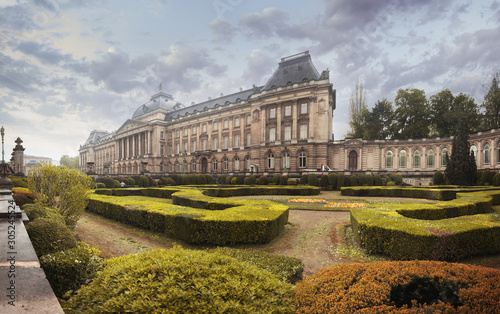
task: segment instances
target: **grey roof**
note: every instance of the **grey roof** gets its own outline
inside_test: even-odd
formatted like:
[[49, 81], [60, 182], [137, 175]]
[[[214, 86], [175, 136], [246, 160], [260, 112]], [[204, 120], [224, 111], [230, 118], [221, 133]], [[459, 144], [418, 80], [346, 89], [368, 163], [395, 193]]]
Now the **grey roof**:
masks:
[[160, 91], [160, 92], [152, 96], [150, 100], [146, 103], [140, 106], [133, 114], [132, 119], [134, 119], [160, 108], [169, 111], [174, 111], [186, 106], [176, 101], [175, 101], [171, 95]]
[[313, 80], [318, 80], [321, 76], [312, 62], [312, 60], [308, 50], [301, 53], [287, 57], [282, 58], [278, 68], [264, 86], [263, 90], [267, 90], [296, 83]]
[[197, 112], [202, 112], [209, 109], [213, 109], [227, 104], [233, 103], [237, 103], [244, 100], [248, 99], [252, 94], [261, 90], [261, 87], [254, 87], [254, 88], [242, 91], [228, 95], [217, 98], [212, 99], [177, 110], [166, 114], [165, 121], [184, 116], [189, 114], [193, 114]]
[[89, 137], [85, 143], [84, 146], [97, 143], [100, 140], [108, 136], [110, 137], [114, 134], [112, 133], [108, 133], [107, 131], [99, 130], [94, 130], [90, 133]]

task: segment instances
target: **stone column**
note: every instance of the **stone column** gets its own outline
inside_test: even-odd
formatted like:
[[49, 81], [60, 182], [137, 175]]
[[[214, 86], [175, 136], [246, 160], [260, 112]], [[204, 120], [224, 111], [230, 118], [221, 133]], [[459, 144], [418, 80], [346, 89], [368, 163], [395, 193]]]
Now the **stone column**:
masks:
[[300, 131], [296, 128], [298, 127], [297, 124], [298, 110], [301, 110], [299, 109], [297, 104], [298, 104], [297, 100], [295, 100], [292, 106], [292, 131], [291, 140], [297, 140], [297, 133]]

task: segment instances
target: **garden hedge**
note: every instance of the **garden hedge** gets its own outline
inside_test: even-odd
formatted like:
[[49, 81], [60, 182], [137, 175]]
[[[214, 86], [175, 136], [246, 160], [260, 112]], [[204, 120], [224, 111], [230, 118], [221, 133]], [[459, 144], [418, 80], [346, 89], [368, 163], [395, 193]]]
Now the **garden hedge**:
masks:
[[395, 259], [402, 260], [421, 259], [444, 260], [452, 261], [480, 254], [492, 254], [500, 252], [500, 213], [492, 210], [491, 206], [500, 204], [500, 190], [486, 190], [477, 192], [459, 193], [453, 191], [458, 198], [447, 202], [439, 202], [435, 204], [408, 203], [402, 204], [370, 204], [362, 208], [351, 208], [351, 219], [354, 235], [361, 245], [370, 253], [380, 253], [388, 255]]
[[297, 313], [301, 314], [312, 313], [316, 314], [329, 313], [498, 313], [500, 308], [500, 271], [484, 267], [433, 261], [408, 261], [406, 262], [387, 262], [343, 264], [330, 268], [324, 268], [314, 275], [298, 283], [294, 291], [294, 299]]
[[105, 267], [89, 285], [83, 287], [64, 306], [65, 313], [293, 313], [293, 285], [284, 282], [275, 275], [248, 263], [239, 261], [224, 254], [182, 249], [178, 247], [170, 250], [158, 249], [111, 259], [105, 261]]
[[203, 195], [201, 190], [189, 189], [184, 189], [171, 195], [175, 205], [131, 197], [120, 197], [104, 195], [91, 195], [88, 210], [118, 221], [148, 229], [163, 232], [172, 237], [191, 243], [204, 243], [220, 245], [231, 243], [266, 243], [275, 238], [283, 229], [288, 220], [288, 207], [268, 201], [260, 200], [236, 200], [216, 198]]

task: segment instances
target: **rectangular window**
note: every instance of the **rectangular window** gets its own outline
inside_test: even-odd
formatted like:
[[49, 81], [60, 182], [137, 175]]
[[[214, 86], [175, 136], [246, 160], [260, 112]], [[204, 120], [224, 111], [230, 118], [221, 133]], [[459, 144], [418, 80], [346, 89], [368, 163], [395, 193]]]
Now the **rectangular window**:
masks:
[[251, 115], [247, 115], [246, 118], [246, 124], [249, 125], [251, 124]]
[[272, 118], [276, 118], [276, 108], [270, 108], [269, 114], [269, 118], [272, 119]]
[[213, 123], [213, 130], [218, 130], [218, 123], [219, 122], [215, 121]]
[[176, 137], [179, 137], [180, 135], [180, 131], [178, 130], [176, 130]]
[[204, 124], [202, 126], [202, 132], [205, 133], [207, 132], [207, 126], [208, 125]]
[[198, 151], [197, 150], [197, 141], [195, 140], [193, 141], [192, 142], [192, 152]]
[[202, 142], [202, 149], [203, 151], [207, 150], [207, 139], [203, 139]]
[[276, 128], [270, 128], [269, 131], [269, 142], [275, 142], [276, 138]]
[[188, 146], [188, 142], [184, 142], [184, 152], [187, 152]]
[[176, 143], [176, 154], [180, 154], [180, 144], [178, 143]]
[[184, 128], [184, 136], [187, 136], [188, 134], [188, 129], [186, 128]]
[[307, 124], [304, 124], [300, 125], [300, 139], [302, 140], [307, 139]]
[[290, 126], [285, 126], [284, 131], [284, 140], [286, 141], [290, 141], [291, 139], [291, 131], [292, 127]]
[[240, 118], [238, 117], [237, 116], [234, 120], [234, 125], [235, 127], [239, 127], [240, 125]]
[[291, 116], [291, 105], [287, 105], [289, 106], [285, 106], [285, 116]]
[[160, 156], [163, 156], [164, 154], [164, 146], [162, 146], [164, 145], [160, 146]]
[[234, 135], [234, 146], [235, 148], [239, 148], [240, 146], [240, 136], [241, 135], [238, 134]]
[[229, 121], [226, 119], [223, 121], [223, 128], [226, 129], [229, 127], [228, 124]]
[[228, 149], [228, 145], [229, 137], [227, 136], [223, 136], [223, 149]]
[[168, 155], [171, 155], [172, 153], [172, 148], [169, 144], [168, 149]]
[[164, 139], [164, 132], [160, 132], [160, 139]]
[[251, 135], [250, 133], [246, 133], [246, 147], [250, 147], [251, 145]]
[[218, 148], [218, 138], [216, 137], [214, 138], [213, 139], [213, 150], [217, 150]]
[[308, 104], [306, 103], [302, 103], [301, 106], [300, 113], [303, 114], [307, 114], [308, 108]]
[[168, 132], [168, 138], [171, 139], [172, 139], [172, 132]]
[[192, 134], [196, 134], [196, 126], [193, 126], [192, 129]]

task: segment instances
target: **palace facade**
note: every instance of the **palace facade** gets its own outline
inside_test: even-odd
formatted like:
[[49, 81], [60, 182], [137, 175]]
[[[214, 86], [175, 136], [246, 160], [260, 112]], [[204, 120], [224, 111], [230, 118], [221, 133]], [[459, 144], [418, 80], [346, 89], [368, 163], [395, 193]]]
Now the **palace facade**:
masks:
[[[301, 174], [325, 164], [336, 172], [353, 173], [364, 172], [380, 173], [401, 172], [408, 184], [428, 184], [434, 171], [446, 169], [446, 156], [451, 150], [451, 138], [424, 139], [401, 141], [386, 140], [380, 141], [367, 141], [359, 139], [346, 139], [334, 141], [332, 120], [336, 104], [336, 95], [329, 78], [329, 70], [319, 73], [312, 62], [309, 51], [282, 58], [274, 73], [265, 85], [244, 90], [225, 96], [186, 106], [174, 100], [172, 96], [160, 90], [149, 101], [137, 108], [133, 115], [115, 132], [94, 130], [79, 150], [81, 171], [89, 174], [122, 176], [147, 173], [153, 176], [166, 176], [170, 174], [197, 173], [228, 174], [269, 174], [278, 173]], [[480, 168], [500, 168], [500, 129], [482, 133], [472, 134], [470, 139]]]

